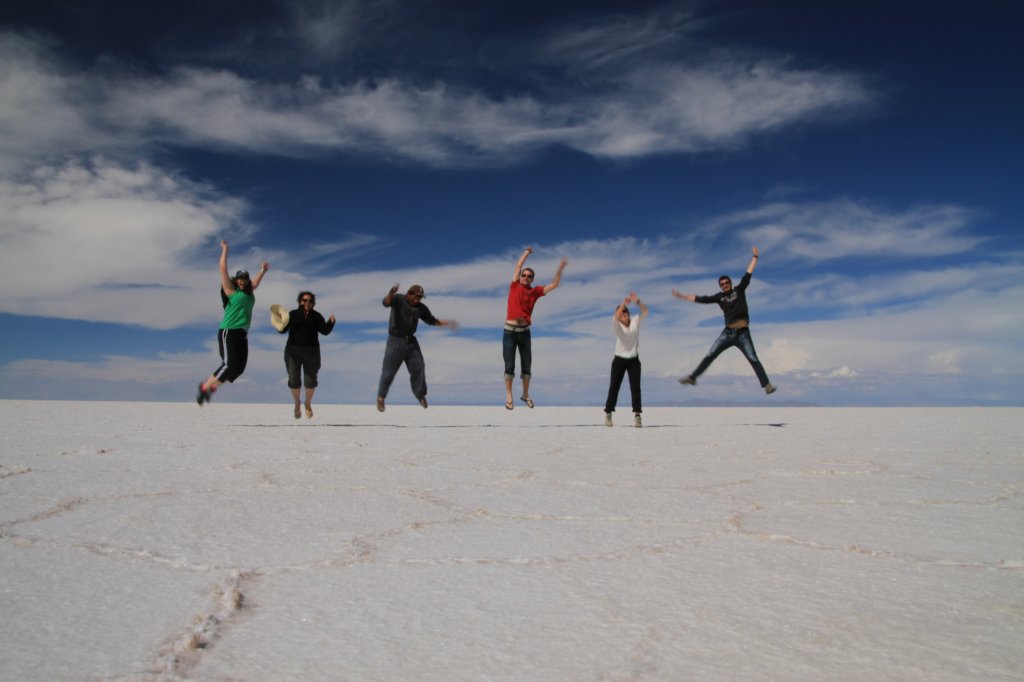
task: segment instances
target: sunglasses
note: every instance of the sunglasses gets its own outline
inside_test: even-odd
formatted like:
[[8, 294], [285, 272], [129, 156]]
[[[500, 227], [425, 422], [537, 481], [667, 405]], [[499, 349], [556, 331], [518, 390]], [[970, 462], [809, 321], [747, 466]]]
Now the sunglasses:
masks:
[[299, 301], [302, 303], [312, 303], [313, 301], [312, 299], [308, 298], [303, 298]]
[[520, 278], [534, 279], [534, 274], [522, 273]]

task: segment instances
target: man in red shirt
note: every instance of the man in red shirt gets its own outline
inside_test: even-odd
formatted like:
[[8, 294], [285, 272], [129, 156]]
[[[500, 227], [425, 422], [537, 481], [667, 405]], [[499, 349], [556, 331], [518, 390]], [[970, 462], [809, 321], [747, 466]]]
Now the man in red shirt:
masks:
[[539, 298], [545, 295], [559, 286], [563, 271], [569, 262], [566, 258], [562, 258], [552, 282], [543, 287], [533, 287], [534, 273], [533, 269], [523, 267], [528, 256], [534, 251], [528, 246], [519, 259], [509, 289], [506, 320], [503, 338], [503, 355], [505, 367], [506, 409], [510, 410], [514, 408], [512, 386], [515, 373], [515, 355], [518, 348], [521, 364], [521, 376], [523, 387], [521, 399], [528, 407], [533, 408], [534, 404], [529, 395], [532, 358], [530, 325], [533, 308]]

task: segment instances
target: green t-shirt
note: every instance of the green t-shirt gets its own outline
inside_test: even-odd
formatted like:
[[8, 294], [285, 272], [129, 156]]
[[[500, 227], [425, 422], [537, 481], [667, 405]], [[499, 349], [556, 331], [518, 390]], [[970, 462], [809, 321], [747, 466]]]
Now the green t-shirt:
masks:
[[219, 328], [222, 329], [247, 329], [251, 326], [252, 312], [255, 302], [255, 297], [251, 294], [247, 294], [241, 290], [236, 290], [228, 299], [228, 303], [225, 308], [223, 318]]

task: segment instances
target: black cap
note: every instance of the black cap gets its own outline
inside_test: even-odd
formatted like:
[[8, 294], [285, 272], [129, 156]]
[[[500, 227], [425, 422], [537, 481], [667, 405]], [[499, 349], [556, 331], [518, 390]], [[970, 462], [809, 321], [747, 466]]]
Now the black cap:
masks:
[[236, 272], [234, 279], [244, 278], [247, 279], [251, 279], [247, 270], [241, 269]]

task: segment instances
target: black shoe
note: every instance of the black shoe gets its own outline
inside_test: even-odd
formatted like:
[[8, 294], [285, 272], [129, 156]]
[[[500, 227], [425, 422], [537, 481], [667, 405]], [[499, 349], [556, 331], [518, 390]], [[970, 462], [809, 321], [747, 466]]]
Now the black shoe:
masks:
[[685, 385], [696, 385], [697, 381], [692, 375], [688, 375], [680, 378], [678, 380], [679, 383]]
[[425, 409], [429, 408], [428, 407], [428, 403], [426, 397], [424, 397], [419, 400], [419, 404]]
[[212, 392], [207, 390], [202, 382], [198, 386], [198, 392], [196, 400], [198, 405], [202, 406], [204, 403], [209, 401], [212, 394]]

